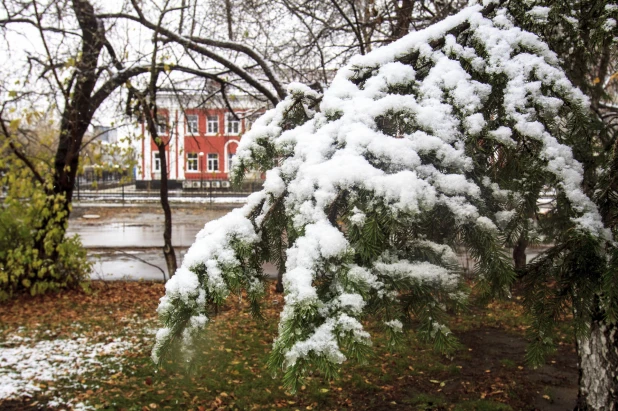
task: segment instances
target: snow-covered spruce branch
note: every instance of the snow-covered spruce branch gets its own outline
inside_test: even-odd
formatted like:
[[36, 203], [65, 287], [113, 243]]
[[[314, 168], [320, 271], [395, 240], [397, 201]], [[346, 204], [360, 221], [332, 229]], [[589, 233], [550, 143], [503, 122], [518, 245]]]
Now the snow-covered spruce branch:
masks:
[[[513, 217], [527, 218], [527, 203], [539, 197], [543, 186], [554, 187], [569, 205], [571, 229], [593, 239], [610, 239], [596, 208], [581, 189], [582, 169], [569, 148], [559, 142], [571, 123], [584, 121], [588, 110], [586, 97], [571, 85], [558, 65], [558, 59], [537, 37], [514, 26], [500, 2], [487, 2], [493, 10], [477, 5], [367, 55], [354, 57], [349, 65], [340, 70], [315, 113], [308, 104], [319, 99], [315, 92], [298, 84], [289, 86], [289, 97], [262, 117], [240, 143], [236, 172], [245, 167], [267, 170], [264, 190], [251, 196], [248, 205], [204, 226], [175, 276], [168, 283], [159, 310], [164, 326], [159, 332], [152, 357], [158, 361], [174, 339], [182, 338], [190, 350], [191, 338], [207, 322], [209, 305], [221, 303], [230, 293], [245, 289], [253, 302], [263, 294], [260, 265], [269, 254], [268, 230], [287, 233], [285, 301], [270, 362], [273, 369], [283, 369], [285, 386], [294, 390], [307, 367], [314, 366], [327, 376], [335, 376], [341, 363], [350, 357], [362, 361], [372, 341], [360, 322], [368, 313], [381, 320], [389, 337], [394, 339], [413, 315], [422, 334], [447, 353], [456, 343], [444, 322], [446, 307], [464, 300], [453, 245], [465, 245], [478, 262], [474, 270], [489, 293], [506, 293], [515, 275], [508, 259], [502, 252], [500, 237]], [[273, 205], [278, 204], [277, 218], [261, 224]]]

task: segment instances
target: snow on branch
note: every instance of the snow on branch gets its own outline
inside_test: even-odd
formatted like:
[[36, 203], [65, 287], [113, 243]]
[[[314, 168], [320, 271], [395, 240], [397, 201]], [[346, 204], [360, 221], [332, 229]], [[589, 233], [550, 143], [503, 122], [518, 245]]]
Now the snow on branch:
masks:
[[[285, 304], [269, 365], [285, 370], [284, 383], [293, 390], [308, 365], [314, 365], [327, 376], [335, 375], [339, 364], [372, 344], [360, 321], [369, 309], [378, 315], [389, 335], [396, 335], [414, 314], [425, 336], [447, 352], [454, 340], [444, 323], [444, 304], [457, 303], [462, 297], [457, 264], [451, 245], [461, 240], [478, 262], [475, 273], [495, 292], [506, 292], [514, 277], [510, 261], [503, 255], [499, 235], [505, 216], [527, 215], [521, 198], [538, 198], [544, 186], [554, 186], [570, 203], [573, 227], [591, 236], [610, 238], [592, 201], [581, 191], [582, 167], [560, 139], [572, 120], [586, 115], [589, 106], [585, 96], [568, 82], [554, 54], [534, 35], [515, 27], [506, 11], [490, 1], [488, 6], [474, 5], [437, 24], [363, 56], [357, 56], [340, 71], [323, 97], [301, 84], [290, 84], [287, 98], [262, 116], [240, 142], [234, 171], [240, 176], [246, 167], [267, 173], [263, 191], [250, 196], [248, 205], [204, 226], [176, 275], [168, 283], [159, 310], [165, 327], [158, 337], [153, 354], [156, 361], [173, 339], [187, 336], [204, 324], [209, 304], [218, 304], [230, 293], [244, 287], [250, 295], [259, 296], [260, 264], [273, 253], [271, 237], [286, 234], [289, 245], [285, 255]], [[507, 174], [516, 163], [524, 170], [519, 175]]]

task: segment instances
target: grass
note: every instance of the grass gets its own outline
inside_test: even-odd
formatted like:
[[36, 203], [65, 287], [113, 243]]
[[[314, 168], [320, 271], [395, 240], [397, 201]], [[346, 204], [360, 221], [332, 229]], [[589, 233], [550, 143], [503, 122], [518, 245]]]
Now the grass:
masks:
[[150, 360], [150, 349], [156, 327], [155, 309], [163, 288], [161, 284], [138, 283], [94, 284], [90, 296], [75, 291], [61, 295], [22, 299], [0, 307], [0, 346], [16, 336], [30, 338], [34, 341], [85, 337], [90, 341], [104, 343], [116, 339], [131, 342], [133, 348], [119, 353], [122, 369], [93, 368], [72, 380], [58, 380], [44, 387], [22, 404], [46, 404], [52, 397], [70, 400], [73, 405], [82, 403], [95, 409], [114, 410], [190, 409], [195, 411], [212, 410], [349, 410], [353, 409], [468, 410], [500, 410], [521, 409], [550, 388], [528, 382], [531, 370], [518, 365], [523, 361], [523, 352], [481, 360], [478, 355], [484, 348], [474, 345], [474, 333], [497, 333], [508, 342], [510, 338], [519, 339], [526, 327], [521, 308], [516, 301], [474, 308], [452, 322], [453, 332], [473, 342], [464, 344], [453, 360], [443, 357], [410, 335], [401, 349], [390, 352], [381, 333], [373, 333], [374, 353], [367, 365], [344, 363], [338, 380], [326, 381], [315, 371], [309, 374], [299, 392], [293, 395], [284, 390], [278, 377], [273, 377], [265, 367], [276, 328], [283, 297], [269, 292], [264, 322], [257, 321], [236, 305], [229, 306], [210, 324], [208, 331], [194, 348], [197, 354], [188, 364], [180, 351], [159, 370]]

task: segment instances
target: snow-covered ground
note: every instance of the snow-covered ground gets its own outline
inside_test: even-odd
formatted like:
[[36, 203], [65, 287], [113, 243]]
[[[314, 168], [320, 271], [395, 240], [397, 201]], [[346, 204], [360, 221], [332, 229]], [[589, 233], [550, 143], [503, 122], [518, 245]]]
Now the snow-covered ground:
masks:
[[[146, 347], [152, 337], [110, 337], [101, 342], [100, 336], [86, 336], [75, 332], [70, 338], [53, 339], [53, 335], [42, 334], [30, 336], [13, 335], [6, 340], [0, 343], [0, 399], [29, 397], [39, 393], [51, 399], [47, 406], [79, 410], [92, 409], [87, 404], [76, 403], [61, 392], [75, 388], [96, 390], [97, 386], [91, 387], [85, 385], [81, 377], [94, 372], [113, 378], [114, 373], [122, 372], [125, 353]], [[27, 333], [23, 328], [19, 334]]]

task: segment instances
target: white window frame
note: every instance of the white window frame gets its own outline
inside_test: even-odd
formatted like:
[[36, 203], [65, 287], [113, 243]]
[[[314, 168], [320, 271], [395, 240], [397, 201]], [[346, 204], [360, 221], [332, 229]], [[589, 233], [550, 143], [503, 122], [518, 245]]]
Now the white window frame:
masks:
[[[186, 172], [190, 173], [193, 172], [199, 172], [199, 158], [198, 153], [194, 153], [192, 152], [186, 154]], [[196, 167], [192, 168], [192, 166], [193, 165]]]
[[157, 135], [167, 135], [168, 133], [168, 120], [167, 116], [163, 115], [157, 115], [156, 120]]
[[[211, 135], [215, 135], [219, 133], [219, 116], [218, 114], [215, 114], [206, 116], [207, 132], [206, 134]], [[214, 124], [214, 132], [211, 126], [213, 126]]]
[[161, 171], [161, 161], [158, 150], [152, 153], [153, 155], [152, 171], [156, 173], [158, 172], [159, 174]]
[[235, 153], [228, 153], [227, 160], [227, 171], [229, 174], [232, 170], [233, 160], [236, 155]]
[[219, 172], [219, 154], [217, 153], [208, 153], [207, 156], [207, 171], [210, 172]]
[[[236, 119], [232, 113], [226, 113], [226, 115], [225, 120], [226, 118], [225, 127], [226, 135], [239, 135], [242, 129], [242, 119], [236, 120]], [[230, 128], [233, 123], [237, 123], [237, 129], [235, 132], [234, 130], [230, 131]], [[238, 117], [240, 113], [236, 113]]]
[[200, 134], [199, 133], [199, 116], [196, 114], [189, 114], [187, 115], [186, 116], [186, 126], [187, 134], [194, 135]]

